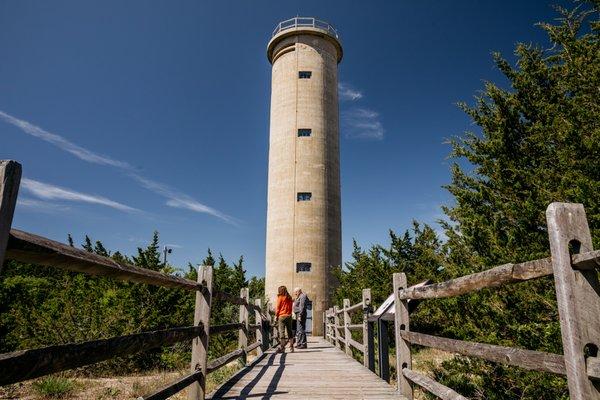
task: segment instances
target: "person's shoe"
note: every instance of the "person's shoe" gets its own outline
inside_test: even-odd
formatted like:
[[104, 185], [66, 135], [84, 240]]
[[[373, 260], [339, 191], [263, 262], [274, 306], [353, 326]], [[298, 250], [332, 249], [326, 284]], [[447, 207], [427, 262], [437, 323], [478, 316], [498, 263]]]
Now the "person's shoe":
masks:
[[299, 345], [295, 347], [298, 349], [306, 349], [307, 347], [307, 345]]

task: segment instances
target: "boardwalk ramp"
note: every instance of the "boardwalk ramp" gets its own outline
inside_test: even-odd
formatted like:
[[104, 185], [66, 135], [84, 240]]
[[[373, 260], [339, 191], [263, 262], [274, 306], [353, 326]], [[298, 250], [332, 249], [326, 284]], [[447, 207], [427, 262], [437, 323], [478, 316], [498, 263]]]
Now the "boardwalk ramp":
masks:
[[359, 363], [350, 359], [347, 355], [320, 337], [309, 337], [308, 349], [298, 349], [293, 353], [276, 353], [272, 349], [251, 366], [240, 371], [210, 395], [210, 399], [383, 399], [405, 399], [390, 385]]

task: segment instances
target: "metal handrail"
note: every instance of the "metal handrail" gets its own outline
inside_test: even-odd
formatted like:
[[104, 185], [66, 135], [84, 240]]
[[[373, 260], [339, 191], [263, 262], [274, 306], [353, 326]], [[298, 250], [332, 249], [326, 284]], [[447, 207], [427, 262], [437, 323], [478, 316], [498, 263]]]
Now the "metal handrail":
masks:
[[273, 37], [282, 31], [295, 28], [302, 27], [309, 27], [321, 29], [326, 31], [330, 34], [337, 39], [339, 39], [338, 33], [334, 27], [328, 23], [311, 17], [296, 17], [291, 19], [280, 22], [276, 27], [273, 32]]

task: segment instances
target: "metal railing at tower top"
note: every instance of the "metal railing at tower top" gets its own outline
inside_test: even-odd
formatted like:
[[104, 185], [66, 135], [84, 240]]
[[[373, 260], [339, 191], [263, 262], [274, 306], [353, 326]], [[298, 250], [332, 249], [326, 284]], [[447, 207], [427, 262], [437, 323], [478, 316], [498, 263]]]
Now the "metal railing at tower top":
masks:
[[291, 19], [280, 22], [276, 27], [273, 32], [272, 37], [283, 31], [290, 29], [301, 27], [308, 27], [321, 29], [327, 31], [329, 34], [337, 39], [339, 39], [338, 33], [334, 27], [328, 23], [311, 17], [296, 17]]

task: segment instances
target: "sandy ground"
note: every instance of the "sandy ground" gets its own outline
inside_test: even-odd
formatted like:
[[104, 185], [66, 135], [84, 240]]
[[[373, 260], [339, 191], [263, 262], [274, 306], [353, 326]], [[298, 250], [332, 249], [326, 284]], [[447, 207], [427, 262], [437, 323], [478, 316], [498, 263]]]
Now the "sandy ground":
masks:
[[[65, 396], [56, 398], [75, 400], [87, 400], [91, 399], [104, 400], [115, 400], [136, 399], [141, 396], [149, 394], [185, 375], [187, 371], [156, 373], [152, 374], [124, 376], [105, 378], [70, 378], [76, 383], [73, 391]], [[14, 399], [33, 400], [48, 399], [36, 391], [33, 385], [33, 381], [28, 381], [6, 387], [0, 387], [0, 399]], [[229, 374], [233, 374], [237, 369], [237, 365], [224, 368], [219, 376], [221, 379]], [[210, 376], [207, 385], [208, 393], [220, 383]], [[187, 399], [187, 392], [185, 390], [170, 398], [180, 400]]]

